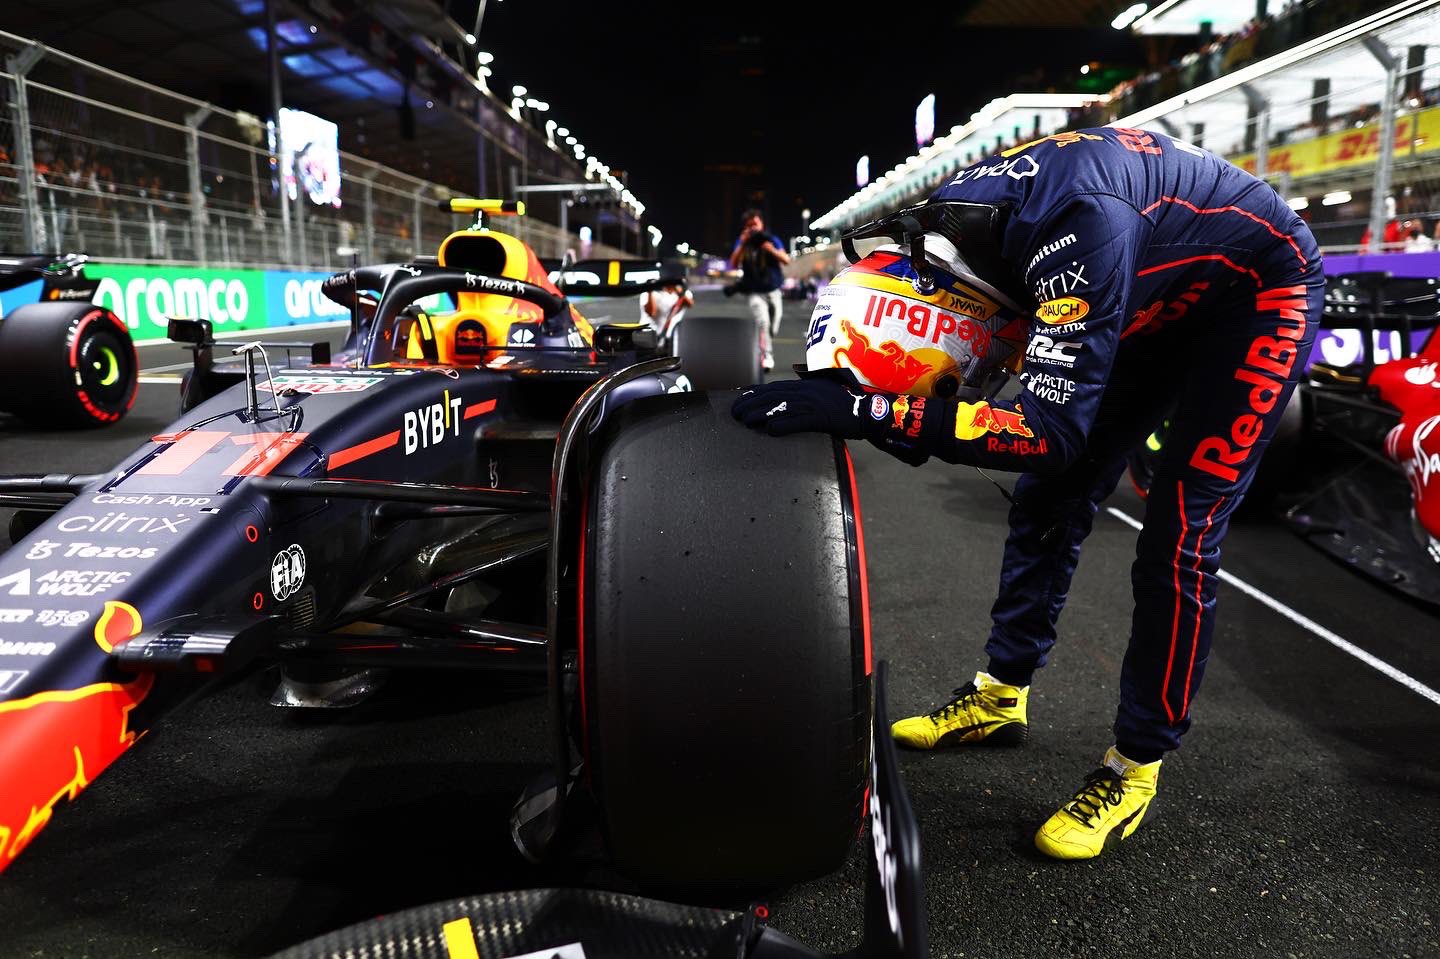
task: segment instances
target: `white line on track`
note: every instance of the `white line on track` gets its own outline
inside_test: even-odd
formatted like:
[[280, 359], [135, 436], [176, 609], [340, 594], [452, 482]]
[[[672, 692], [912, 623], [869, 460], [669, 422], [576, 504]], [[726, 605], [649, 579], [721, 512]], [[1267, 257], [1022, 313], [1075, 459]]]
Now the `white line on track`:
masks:
[[[1430, 701], [1440, 705], [1440, 693], [1428, 686], [1334, 633], [1290, 607], [1222, 569], [1218, 571], [1219, 579], [1289, 619], [1296, 624]], [[1107, 507], [1107, 512], [1137, 531], [1142, 528], [1142, 523], [1126, 513], [1114, 507]]]
[[144, 384], [176, 384], [181, 381], [181, 377], [177, 375], [139, 375], [138, 382]]

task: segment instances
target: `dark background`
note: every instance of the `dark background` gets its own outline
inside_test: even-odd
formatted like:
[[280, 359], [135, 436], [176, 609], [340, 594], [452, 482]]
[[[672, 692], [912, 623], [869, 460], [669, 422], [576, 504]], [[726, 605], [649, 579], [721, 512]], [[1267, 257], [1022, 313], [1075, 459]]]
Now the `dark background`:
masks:
[[[496, 55], [492, 90], [507, 93], [514, 82], [523, 84], [552, 102], [552, 115], [573, 129], [594, 155], [630, 173], [630, 186], [667, 236], [714, 250], [733, 241], [742, 208], [753, 204], [768, 213], [768, 227], [785, 237], [804, 232], [803, 208], [817, 217], [854, 192], [855, 163], [868, 152], [873, 178], [915, 153], [914, 110], [926, 93], [936, 94], [936, 135], [944, 135], [991, 99], [1013, 93], [1080, 90], [1080, 65], [1092, 61], [1137, 66], [1146, 59], [1143, 42], [1107, 24], [1124, 4], [1049, 2], [1028, 15], [1015, 3], [1010, 17], [1028, 16], [1032, 26], [973, 25], [988, 3], [915, 3], [869, 8], [865, 15], [839, 4], [739, 2], [700, 5], [566, 4], [562, 8], [519, 0], [488, 0], [478, 44]], [[472, 25], [477, 0], [463, 0], [448, 7], [458, 23]]]
[[[326, 0], [348, 23], [400, 18], [473, 72], [477, 50], [494, 54], [490, 88], [503, 105], [518, 82], [553, 109], [529, 118], [539, 127], [552, 117], [624, 180], [670, 243], [687, 242], [709, 252], [729, 252], [745, 207], [761, 207], [771, 230], [787, 238], [805, 232], [802, 209], [817, 217], [854, 192], [855, 162], [866, 153], [875, 178], [915, 152], [913, 112], [925, 94], [936, 94], [936, 135], [944, 135], [991, 99], [1013, 93], [1105, 91], [1149, 62], [1163, 62], [1194, 43], [1194, 38], [1141, 39], [1108, 26], [1126, 0], [976, 0], [873, 6], [863, 14], [837, 3], [736, 2], [703, 4], [549, 3], [536, 0], [488, 0], [476, 47], [467, 47], [444, 18], [473, 30], [479, 0]], [[0, 3], [0, 28], [172, 91], [263, 118], [271, 115], [262, 0], [72, 0], [59, 12], [44, 4]], [[282, 68], [283, 102], [339, 122], [341, 147], [469, 194], [478, 188], [473, 139], [449, 111], [426, 108], [427, 96], [393, 69], [390, 88], [366, 98], [337, 94], [324, 77], [303, 75]], [[326, 23], [304, 0], [277, 0], [277, 20], [294, 24]], [[281, 57], [338, 48], [328, 25], [314, 45], [291, 46], [282, 34]], [[145, 114], [144, 102], [118, 104]], [[395, 63], [412, 62], [418, 54], [408, 50]]]

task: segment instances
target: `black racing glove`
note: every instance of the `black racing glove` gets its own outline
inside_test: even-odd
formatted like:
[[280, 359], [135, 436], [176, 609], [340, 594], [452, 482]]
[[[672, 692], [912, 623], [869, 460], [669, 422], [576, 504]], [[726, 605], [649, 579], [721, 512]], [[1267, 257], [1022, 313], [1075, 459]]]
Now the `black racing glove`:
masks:
[[798, 371], [799, 380], [787, 380], [751, 387], [743, 391], [732, 406], [732, 414], [747, 426], [778, 436], [799, 432], [821, 432], [848, 439], [865, 439], [905, 462], [918, 465], [928, 460], [928, 453], [904, 431], [915, 398], [863, 390], [849, 370], [828, 369], [813, 371]]
[[822, 432], [845, 438], [861, 439], [873, 434], [876, 421], [869, 415], [871, 399], [851, 377], [849, 384], [836, 376], [818, 377], [811, 376], [798, 380], [786, 380], [750, 387], [744, 390], [732, 406], [732, 414], [747, 426], [778, 436], [799, 432]]

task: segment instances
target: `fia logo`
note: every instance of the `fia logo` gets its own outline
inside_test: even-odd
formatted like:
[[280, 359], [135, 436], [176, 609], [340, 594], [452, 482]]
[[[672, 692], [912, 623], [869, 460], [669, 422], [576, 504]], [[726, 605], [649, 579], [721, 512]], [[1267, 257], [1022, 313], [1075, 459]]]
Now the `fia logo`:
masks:
[[292, 544], [274, 556], [270, 574], [271, 592], [277, 602], [283, 602], [299, 591], [304, 582], [307, 568], [306, 558], [302, 548], [297, 544]]

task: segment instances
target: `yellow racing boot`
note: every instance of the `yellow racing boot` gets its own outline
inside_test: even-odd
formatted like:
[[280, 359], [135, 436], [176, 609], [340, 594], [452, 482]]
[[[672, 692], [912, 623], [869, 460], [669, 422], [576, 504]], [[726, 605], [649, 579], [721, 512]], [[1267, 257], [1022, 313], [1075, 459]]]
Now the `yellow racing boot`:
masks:
[[1035, 845], [1040, 851], [1053, 858], [1069, 860], [1088, 859], [1130, 837], [1146, 819], [1155, 796], [1161, 761], [1141, 765], [1128, 760], [1113, 746], [1106, 753], [1102, 767], [1091, 773], [1072, 799], [1063, 806], [1042, 825], [1035, 835]]
[[973, 681], [953, 691], [953, 700], [929, 714], [900, 720], [892, 725], [892, 736], [899, 745], [916, 749], [932, 749], [963, 745], [1020, 746], [1028, 739], [1026, 708], [1030, 688], [1001, 684], [986, 672], [978, 672]]

